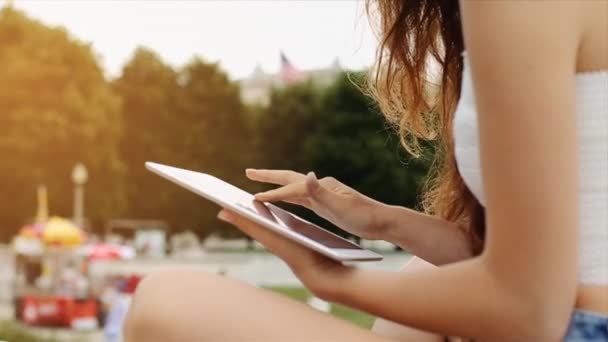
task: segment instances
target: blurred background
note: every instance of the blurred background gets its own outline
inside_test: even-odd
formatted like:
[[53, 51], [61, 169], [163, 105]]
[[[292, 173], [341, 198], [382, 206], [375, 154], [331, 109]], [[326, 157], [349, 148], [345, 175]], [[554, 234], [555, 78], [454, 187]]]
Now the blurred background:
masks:
[[[184, 265], [231, 276], [286, 294], [361, 325], [370, 326], [372, 317], [312, 298], [280, 261], [264, 252], [262, 248], [216, 218], [218, 207], [146, 171], [143, 165], [147, 160], [210, 173], [252, 192], [268, 188], [248, 181], [243, 174], [246, 167], [290, 169], [302, 172], [315, 171], [318, 176], [331, 176], [380, 201], [415, 208], [433, 154], [430, 146], [419, 160], [408, 157], [370, 98], [362, 92], [377, 42], [361, 1], [22, 1], [0, 1], [0, 153], [3, 157], [0, 178], [0, 340], [119, 340], [117, 332], [129, 298], [141, 276], [159, 268]], [[383, 241], [360, 241], [366, 247], [376, 249], [387, 256], [383, 262], [365, 267], [397, 268], [410, 256]], [[347, 235], [304, 209], [288, 207], [295, 212], [342, 235]]]

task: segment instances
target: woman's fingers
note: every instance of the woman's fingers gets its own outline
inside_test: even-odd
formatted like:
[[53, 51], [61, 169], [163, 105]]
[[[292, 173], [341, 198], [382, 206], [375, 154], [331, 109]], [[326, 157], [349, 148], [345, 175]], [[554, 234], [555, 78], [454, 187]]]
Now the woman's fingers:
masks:
[[[247, 169], [246, 174], [249, 179], [257, 181], [281, 185], [279, 188], [256, 194], [255, 196], [256, 200], [267, 202], [276, 202], [281, 201], [304, 206], [311, 209], [311, 198], [329, 208], [335, 208], [336, 204], [336, 194], [327, 188], [317, 179], [315, 173], [311, 172], [306, 175], [288, 170], [269, 170]], [[332, 178], [327, 178], [325, 183], [331, 183]]]
[[259, 193], [255, 195], [256, 200], [266, 202], [273, 202], [290, 200], [298, 198], [303, 198], [308, 196], [307, 192], [306, 187], [304, 182], [300, 182], [296, 183], [293, 183], [271, 190], [265, 192]]
[[302, 175], [302, 181], [291, 183], [275, 189], [256, 194], [254, 199], [264, 202], [277, 202], [279, 201], [288, 202], [301, 205], [310, 208], [312, 199], [329, 208], [335, 208], [337, 197], [338, 195], [329, 190], [320, 183], [313, 172], [310, 172], [307, 176]]
[[333, 207], [333, 205], [336, 199], [336, 194], [324, 187], [316, 177], [315, 172], [309, 172], [305, 177], [304, 184], [305, 192], [308, 196], [329, 207]]
[[253, 169], [246, 169], [246, 176], [250, 179], [255, 181], [268, 183], [280, 185], [286, 185], [292, 183], [304, 181], [305, 175], [289, 170], [275, 170]]

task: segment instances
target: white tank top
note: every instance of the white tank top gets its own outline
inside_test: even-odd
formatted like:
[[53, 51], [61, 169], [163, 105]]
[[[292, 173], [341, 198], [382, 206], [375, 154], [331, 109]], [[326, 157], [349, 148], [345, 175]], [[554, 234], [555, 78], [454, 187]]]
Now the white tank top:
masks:
[[[608, 285], [608, 70], [601, 71], [580, 73], [576, 75], [576, 104], [580, 185], [579, 196], [580, 205], [579, 234], [579, 258], [578, 277], [580, 283], [590, 285]], [[481, 177], [477, 113], [475, 103], [473, 87], [466, 54], [464, 54], [464, 65], [460, 100], [455, 113], [453, 124], [455, 144], [455, 155], [459, 171], [465, 183], [481, 204], [485, 206], [485, 199]]]

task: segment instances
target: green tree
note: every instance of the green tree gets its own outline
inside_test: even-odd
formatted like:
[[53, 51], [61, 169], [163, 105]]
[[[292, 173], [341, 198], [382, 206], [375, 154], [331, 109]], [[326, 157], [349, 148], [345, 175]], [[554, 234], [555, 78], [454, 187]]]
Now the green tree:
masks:
[[128, 213], [131, 217], [143, 219], [170, 218], [172, 210], [177, 204], [172, 202], [178, 190], [174, 185], [159, 181], [158, 177], [152, 174], [144, 168], [145, 161], [157, 161], [172, 165], [180, 162], [177, 153], [180, 143], [174, 138], [180, 134], [176, 130], [180, 118], [176, 110], [178, 89], [176, 72], [169, 66], [163, 63], [155, 53], [144, 48], [138, 48], [131, 59], [123, 68], [121, 76], [113, 84], [115, 91], [122, 97], [123, 129], [124, 134], [120, 144], [120, 152], [127, 169], [125, 193], [127, 197]]
[[[207, 63], [199, 58], [195, 58], [179, 72], [180, 88], [178, 106], [181, 128], [175, 132], [184, 135], [180, 141], [180, 150], [184, 154], [180, 164], [187, 168], [203, 171], [221, 178], [240, 187], [247, 187], [244, 170], [252, 160], [251, 142], [252, 138], [247, 110], [241, 101], [239, 89], [215, 63]], [[180, 207], [181, 210], [189, 210], [181, 221], [190, 226], [196, 224], [207, 231], [219, 227], [226, 233], [228, 225], [218, 223], [217, 217], [217, 206], [189, 193], [182, 194], [191, 199], [189, 208]], [[231, 227], [227, 232], [236, 233]]]
[[[304, 173], [311, 171], [312, 167], [305, 153], [305, 143], [309, 136], [313, 134], [317, 124], [316, 117], [321, 109], [323, 99], [322, 95], [323, 89], [318, 87], [311, 81], [294, 84], [284, 88], [276, 88], [272, 90], [268, 107], [256, 117], [255, 131], [256, 135], [255, 152], [256, 158], [250, 167], [273, 169], [282, 169], [293, 170]], [[284, 203], [280, 203], [279, 205], [302, 217], [319, 222], [317, 217], [304, 208]], [[255, 183], [252, 188], [256, 191], [260, 191], [276, 187], [273, 185]]]
[[327, 89], [324, 95], [322, 109], [315, 118], [317, 125], [314, 133], [306, 137], [305, 152], [309, 166], [323, 176], [332, 176], [360, 191], [383, 202], [411, 207], [416, 207], [419, 189], [425, 179], [430, 163], [429, 155], [425, 154], [423, 158], [417, 159], [412, 158], [403, 150], [395, 133], [390, 129], [370, 98], [364, 95], [357, 85], [363, 83], [365, 75], [361, 73], [341, 74], [332, 86]]
[[106, 218], [120, 212], [126, 202], [121, 194], [123, 167], [120, 161], [117, 147], [121, 130], [119, 100], [112, 92], [106, 81], [90, 46], [72, 38], [64, 29], [47, 27], [9, 6], [0, 10], [0, 114], [0, 126], [4, 130], [0, 136], [0, 154], [4, 157], [0, 174], [0, 202], [6, 206], [0, 215], [1, 239], [7, 239], [22, 223], [35, 214], [35, 189], [38, 184], [45, 183], [49, 189], [51, 213], [67, 216], [71, 215], [73, 186], [70, 179], [71, 168], [81, 160], [89, 169], [90, 178], [86, 195], [86, 213], [89, 218]]
[[192, 229], [203, 235], [216, 227], [222, 227], [215, 218], [217, 207], [184, 189], [166, 181], [144, 169], [144, 162], [148, 160], [206, 172], [243, 186], [245, 166], [249, 157], [245, 148], [250, 139], [250, 131], [247, 125], [246, 110], [240, 102], [238, 87], [232, 83], [216, 64], [211, 64], [196, 58], [178, 71], [163, 63], [159, 57], [151, 51], [139, 48], [124, 68], [121, 76], [115, 83], [115, 89], [122, 96], [125, 127], [124, 139], [121, 145], [122, 156], [128, 166], [128, 181], [129, 215], [136, 218], [153, 218], [167, 220], [177, 230]]
[[249, 161], [251, 133], [248, 127], [247, 111], [240, 99], [240, 92], [238, 86], [230, 81], [225, 73], [221, 70], [217, 64], [206, 63], [199, 58], [195, 58], [181, 70], [180, 75], [179, 111], [182, 118], [181, 123], [184, 130], [189, 129], [193, 130], [193, 134], [183, 141], [182, 150], [188, 151], [186, 163], [192, 167], [202, 168], [215, 175], [223, 177], [227, 180], [243, 184], [244, 167]]
[[[313, 82], [306, 82], [273, 91], [269, 108], [259, 119], [258, 142], [260, 157], [258, 161], [260, 167], [295, 170], [301, 172], [315, 171], [319, 177], [332, 176], [363, 193], [382, 202], [413, 207], [417, 205], [419, 191], [428, 171], [431, 160], [431, 150], [427, 149], [421, 159], [412, 159], [400, 146], [398, 137], [387, 126], [382, 116], [376, 109], [372, 100], [363, 93], [356, 84], [363, 84], [364, 73], [355, 73], [350, 76], [345, 73], [340, 75], [333, 84], [326, 88], [316, 88]], [[338, 229], [301, 207], [281, 204], [297, 214], [338, 232]]]
[[[416, 159], [409, 157], [400, 146], [398, 137], [387, 126], [381, 114], [377, 110], [372, 100], [363, 94], [356, 84], [363, 84], [365, 75], [361, 73], [341, 74], [334, 83], [324, 93], [321, 109], [315, 117], [316, 129], [306, 140], [304, 149], [307, 163], [311, 169], [315, 170], [319, 177], [332, 176], [364, 194], [385, 203], [414, 207], [418, 204], [419, 191], [428, 171], [430, 160], [428, 153], [424, 158]], [[329, 223], [318, 218], [309, 218], [325, 226], [338, 230]]]
[[258, 162], [260, 167], [276, 169], [289, 169], [301, 172], [307, 172], [311, 170], [304, 151], [304, 142], [315, 130], [317, 125], [316, 116], [322, 108], [322, 89], [316, 87], [313, 82], [303, 82], [284, 88], [276, 88], [272, 91], [269, 105], [263, 114], [259, 116], [257, 128], [257, 151], [259, 155]]

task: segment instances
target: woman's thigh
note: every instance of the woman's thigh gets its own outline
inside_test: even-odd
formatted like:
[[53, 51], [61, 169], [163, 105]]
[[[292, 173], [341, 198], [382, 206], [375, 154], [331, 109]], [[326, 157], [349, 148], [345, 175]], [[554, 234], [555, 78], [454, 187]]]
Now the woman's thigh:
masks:
[[[400, 324], [385, 320], [381, 318], [377, 318], [375, 322], [372, 330], [379, 335], [398, 341], [408, 341], [431, 342], [441, 342], [445, 340], [441, 335], [436, 334], [423, 331], [408, 327]], [[417, 257], [413, 257], [402, 269], [403, 272], [412, 272], [418, 270], [431, 268], [435, 266]]]
[[174, 270], [151, 275], [143, 280], [136, 293], [125, 325], [125, 337], [128, 342], [143, 341], [291, 341], [385, 341], [385, 339], [373, 333], [313, 309], [292, 299], [224, 277], [206, 273], [186, 270]]

